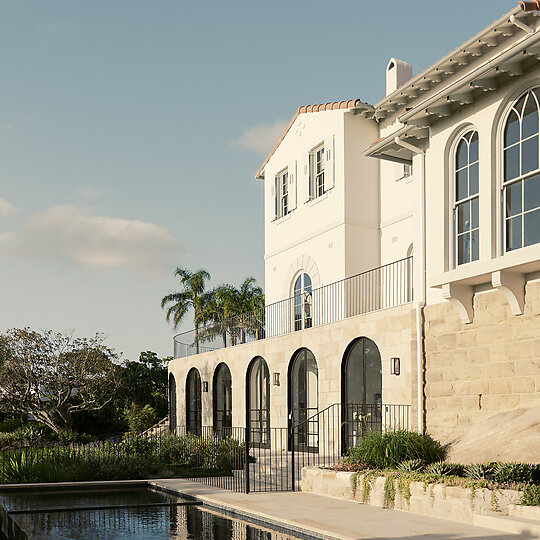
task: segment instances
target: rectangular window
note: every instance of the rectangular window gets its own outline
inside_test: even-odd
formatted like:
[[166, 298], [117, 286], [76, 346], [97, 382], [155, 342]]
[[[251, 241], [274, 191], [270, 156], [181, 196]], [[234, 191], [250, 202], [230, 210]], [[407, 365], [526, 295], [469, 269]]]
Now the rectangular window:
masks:
[[289, 213], [288, 196], [288, 184], [289, 180], [288, 175], [288, 171], [286, 168], [275, 176], [275, 210], [276, 218], [283, 217]]
[[312, 150], [309, 155], [309, 200], [311, 200], [321, 196], [325, 193], [325, 173], [324, 166], [325, 160], [324, 145], [320, 145], [320, 146]]

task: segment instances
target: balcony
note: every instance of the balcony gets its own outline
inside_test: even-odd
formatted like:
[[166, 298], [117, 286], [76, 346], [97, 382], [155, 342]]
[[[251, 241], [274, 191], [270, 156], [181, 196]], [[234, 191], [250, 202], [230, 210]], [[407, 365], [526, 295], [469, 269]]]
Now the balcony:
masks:
[[356, 275], [266, 306], [262, 308], [227, 319], [215, 321], [190, 331], [178, 334], [174, 338], [174, 358], [181, 358], [212, 351], [241, 344], [288, 334], [313, 327], [335, 322], [355, 316], [405, 304], [413, 301], [412, 256]]

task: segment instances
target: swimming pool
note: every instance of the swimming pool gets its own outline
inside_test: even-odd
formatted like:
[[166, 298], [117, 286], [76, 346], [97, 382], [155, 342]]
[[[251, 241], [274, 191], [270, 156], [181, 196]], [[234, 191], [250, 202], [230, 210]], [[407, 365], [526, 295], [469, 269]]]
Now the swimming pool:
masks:
[[254, 525], [241, 520], [232, 518], [203, 507], [197, 502], [143, 487], [106, 491], [102, 489], [19, 491], [12, 493], [0, 492], [0, 505], [6, 510], [16, 529], [20, 529], [20, 533], [12, 532], [12, 538], [44, 540], [84, 539], [107, 540], [251, 540], [295, 540], [301, 537]]

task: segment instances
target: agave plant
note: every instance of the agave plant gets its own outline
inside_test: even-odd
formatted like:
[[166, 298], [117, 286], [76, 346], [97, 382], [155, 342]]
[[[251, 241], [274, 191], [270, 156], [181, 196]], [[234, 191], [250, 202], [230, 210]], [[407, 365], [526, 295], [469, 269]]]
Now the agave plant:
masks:
[[411, 460], [406, 460], [400, 463], [397, 468], [399, 471], [412, 473], [413, 472], [419, 472], [423, 470], [425, 466], [425, 462], [420, 459], [409, 459]]
[[483, 480], [492, 475], [495, 471], [495, 465], [492, 463], [486, 463], [482, 464], [472, 464], [465, 467], [464, 472], [465, 476], [472, 479], [479, 480]]
[[456, 464], [447, 463], [440, 461], [429, 464], [424, 471], [425, 473], [438, 476], [455, 476], [460, 475], [463, 471], [463, 466]]

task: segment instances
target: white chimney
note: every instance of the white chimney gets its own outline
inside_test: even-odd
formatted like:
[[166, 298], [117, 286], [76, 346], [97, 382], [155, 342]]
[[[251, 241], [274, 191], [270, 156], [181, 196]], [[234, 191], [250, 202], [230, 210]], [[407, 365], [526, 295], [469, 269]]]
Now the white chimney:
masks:
[[406, 62], [391, 57], [386, 70], [386, 93], [387, 97], [412, 78], [412, 66]]

